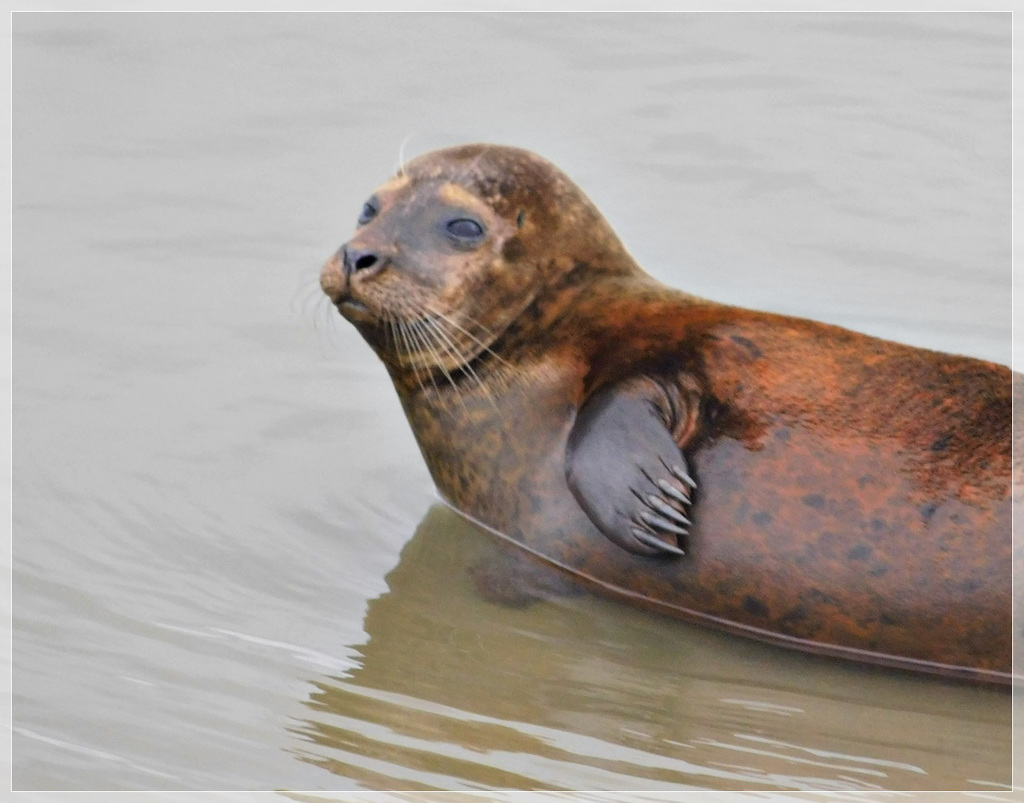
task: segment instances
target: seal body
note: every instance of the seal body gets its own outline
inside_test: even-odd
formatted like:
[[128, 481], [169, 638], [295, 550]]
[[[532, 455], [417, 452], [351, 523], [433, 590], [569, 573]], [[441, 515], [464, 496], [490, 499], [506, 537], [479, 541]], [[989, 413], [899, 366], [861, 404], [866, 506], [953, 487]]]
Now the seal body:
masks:
[[367, 202], [356, 234], [322, 269], [322, 288], [383, 359], [441, 496], [456, 509], [596, 589], [653, 609], [813, 652], [982, 680], [1009, 681], [1011, 644], [1011, 371], [996, 364], [904, 346], [829, 325], [714, 303], [662, 285], [639, 269], [593, 204], [558, 168], [525, 150], [472, 144], [427, 154], [411, 163]]

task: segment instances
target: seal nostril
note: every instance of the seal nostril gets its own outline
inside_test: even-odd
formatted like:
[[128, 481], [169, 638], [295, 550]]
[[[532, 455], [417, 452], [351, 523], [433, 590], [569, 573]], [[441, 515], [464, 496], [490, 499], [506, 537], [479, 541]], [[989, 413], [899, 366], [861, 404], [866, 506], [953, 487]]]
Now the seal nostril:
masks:
[[373, 267], [378, 261], [377, 255], [372, 254], [366, 254], [357, 257], [354, 262], [354, 267], [356, 271]]
[[378, 255], [370, 251], [351, 250], [346, 246], [341, 250], [342, 260], [346, 270], [351, 273], [371, 268], [380, 264], [381, 260]]

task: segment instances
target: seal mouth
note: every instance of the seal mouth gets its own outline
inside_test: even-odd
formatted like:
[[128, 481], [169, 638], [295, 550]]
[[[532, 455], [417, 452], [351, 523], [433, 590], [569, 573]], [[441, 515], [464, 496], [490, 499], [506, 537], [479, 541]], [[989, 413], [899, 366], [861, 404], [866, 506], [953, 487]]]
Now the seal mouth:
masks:
[[367, 323], [375, 321], [376, 317], [365, 304], [349, 296], [346, 296], [335, 301], [335, 305], [341, 315], [352, 323]]
[[339, 310], [343, 311], [347, 309], [364, 312], [369, 312], [368, 308], [361, 302], [349, 297], [337, 301], [336, 305]]

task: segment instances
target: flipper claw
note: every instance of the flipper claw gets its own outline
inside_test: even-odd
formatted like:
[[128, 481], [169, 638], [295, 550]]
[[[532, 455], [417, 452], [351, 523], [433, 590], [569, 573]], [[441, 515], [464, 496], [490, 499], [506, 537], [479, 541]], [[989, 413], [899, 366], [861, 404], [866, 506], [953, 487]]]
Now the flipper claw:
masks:
[[665, 518], [656, 514], [645, 511], [641, 511], [640, 517], [644, 522], [653, 527], [678, 535], [683, 536], [687, 535], [687, 531]]
[[652, 548], [675, 555], [682, 556], [686, 554], [683, 550], [637, 528], [632, 528], [631, 533], [637, 540]]
[[671, 465], [670, 472], [683, 482], [690, 486], [692, 489], [696, 489], [696, 483], [688, 474], [684, 469], [676, 465]]
[[654, 510], [670, 519], [671, 519], [684, 526], [688, 526], [693, 523], [681, 513], [656, 495], [651, 494], [647, 496], [646, 501]]
[[666, 480], [661, 479], [657, 481], [658, 487], [666, 494], [681, 503], [687, 505], [691, 504], [690, 498]]

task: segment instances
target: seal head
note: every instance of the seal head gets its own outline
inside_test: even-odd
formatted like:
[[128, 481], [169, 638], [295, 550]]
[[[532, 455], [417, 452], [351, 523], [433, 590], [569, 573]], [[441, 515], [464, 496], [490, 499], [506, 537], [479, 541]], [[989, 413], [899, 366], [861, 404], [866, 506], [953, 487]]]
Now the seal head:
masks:
[[437, 369], [450, 372], [468, 363], [491, 345], [547, 286], [583, 262], [590, 271], [629, 273], [637, 268], [601, 214], [571, 180], [549, 162], [525, 150], [480, 144], [443, 149], [418, 157], [376, 191], [364, 204], [355, 235], [324, 265], [320, 284], [344, 317], [353, 323], [390, 369], [419, 372]]

